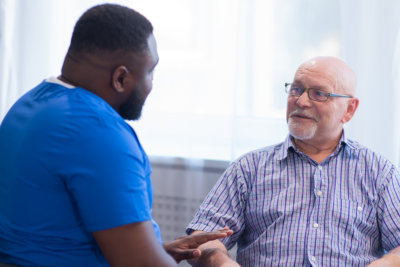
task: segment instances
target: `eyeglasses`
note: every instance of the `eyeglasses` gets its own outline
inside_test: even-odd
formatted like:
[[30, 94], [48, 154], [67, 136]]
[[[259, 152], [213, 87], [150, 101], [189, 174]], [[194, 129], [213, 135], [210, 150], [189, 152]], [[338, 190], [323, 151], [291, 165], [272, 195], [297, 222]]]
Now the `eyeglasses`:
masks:
[[305, 89], [307, 88], [302, 88], [297, 86], [292, 83], [285, 83], [285, 91], [291, 96], [296, 97], [300, 97], [307, 89], [307, 92], [309, 99], [315, 101], [319, 102], [323, 102], [327, 101], [329, 97], [337, 97], [354, 98], [350, 95], [336, 94], [327, 92], [319, 89], [311, 88]]

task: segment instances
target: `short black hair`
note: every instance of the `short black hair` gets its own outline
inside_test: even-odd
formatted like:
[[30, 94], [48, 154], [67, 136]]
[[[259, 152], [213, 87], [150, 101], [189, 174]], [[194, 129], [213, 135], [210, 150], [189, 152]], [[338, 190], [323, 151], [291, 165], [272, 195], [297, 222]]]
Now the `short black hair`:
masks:
[[70, 51], [79, 53], [104, 51], [111, 52], [119, 50], [134, 52], [141, 52], [148, 49], [147, 40], [150, 35], [153, 31], [153, 27], [150, 21], [141, 14], [130, 8], [115, 4], [101, 4], [93, 7], [87, 10], [79, 19], [75, 25], [71, 40]]

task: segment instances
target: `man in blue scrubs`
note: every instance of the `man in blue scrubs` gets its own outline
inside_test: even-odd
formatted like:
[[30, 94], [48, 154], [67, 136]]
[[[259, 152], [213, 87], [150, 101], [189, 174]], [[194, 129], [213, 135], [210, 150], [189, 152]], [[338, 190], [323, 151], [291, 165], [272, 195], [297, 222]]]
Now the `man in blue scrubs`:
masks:
[[152, 25], [146, 18], [132, 9], [117, 5], [106, 4], [93, 7], [84, 13], [76, 24], [60, 76], [47, 79], [19, 99], [8, 112], [0, 127], [0, 262], [28, 266], [176, 266], [176, 261], [201, 255], [196, 248], [201, 243], [228, 235], [232, 232], [225, 229], [203, 235], [188, 237], [162, 244], [158, 225], [152, 219], [151, 209], [152, 203], [151, 166], [135, 132], [124, 120], [138, 120], [145, 100], [152, 88], [153, 72], [159, 60]]

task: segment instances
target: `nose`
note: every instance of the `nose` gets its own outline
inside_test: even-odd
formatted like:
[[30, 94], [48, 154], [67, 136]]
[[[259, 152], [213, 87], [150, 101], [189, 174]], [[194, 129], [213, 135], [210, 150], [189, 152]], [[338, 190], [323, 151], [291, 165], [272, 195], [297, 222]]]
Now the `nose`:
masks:
[[308, 95], [308, 91], [307, 90], [302, 93], [304, 94], [302, 94], [298, 97], [296, 101], [296, 105], [298, 105], [300, 107], [310, 107], [311, 105], [311, 100], [310, 100]]

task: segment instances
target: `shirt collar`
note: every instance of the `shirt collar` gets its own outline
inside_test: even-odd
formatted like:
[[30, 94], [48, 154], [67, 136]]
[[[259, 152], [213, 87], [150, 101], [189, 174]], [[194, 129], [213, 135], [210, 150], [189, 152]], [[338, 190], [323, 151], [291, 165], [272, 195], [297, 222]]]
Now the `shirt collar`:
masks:
[[72, 85], [65, 82], [64, 82], [58, 78], [54, 76], [52, 76], [48, 78], [47, 77], [46, 82], [51, 83], [53, 83], [61, 85], [69, 89], [73, 89], [76, 88], [76, 87]]
[[[289, 150], [299, 152], [295, 146], [293, 140], [293, 136], [289, 134], [286, 138], [281, 147], [278, 159], [281, 160], [285, 159], [287, 157]], [[340, 150], [343, 147], [344, 150], [349, 156], [351, 152], [351, 149], [356, 149], [356, 148], [352, 142], [349, 142], [348, 138], [346, 136], [345, 130], [343, 129], [342, 135], [338, 145], [332, 154], [336, 155]]]

